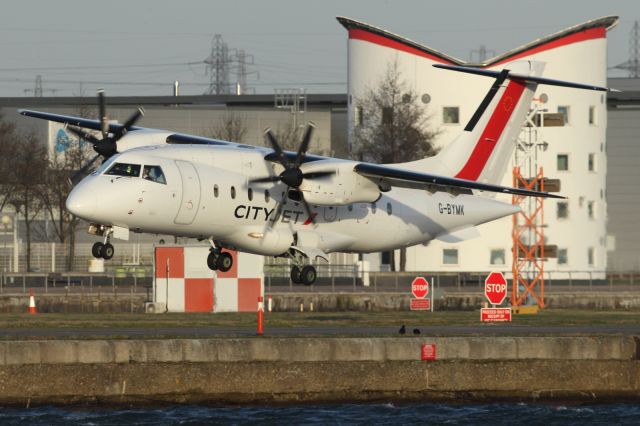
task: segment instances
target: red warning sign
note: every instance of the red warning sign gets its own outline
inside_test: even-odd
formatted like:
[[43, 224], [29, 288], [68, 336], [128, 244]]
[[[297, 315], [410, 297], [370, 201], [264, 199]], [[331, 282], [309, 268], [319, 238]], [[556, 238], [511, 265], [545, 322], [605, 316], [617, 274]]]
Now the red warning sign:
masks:
[[511, 308], [481, 308], [481, 322], [510, 322], [512, 317]]
[[501, 272], [491, 272], [485, 281], [485, 295], [489, 302], [494, 305], [498, 305], [502, 303], [506, 297], [507, 293], [507, 282], [504, 276]]

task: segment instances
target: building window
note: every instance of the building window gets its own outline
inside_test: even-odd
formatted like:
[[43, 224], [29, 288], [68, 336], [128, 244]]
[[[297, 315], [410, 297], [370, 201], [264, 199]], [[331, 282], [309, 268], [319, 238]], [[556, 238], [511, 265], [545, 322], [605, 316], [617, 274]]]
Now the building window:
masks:
[[588, 201], [587, 204], [588, 217], [591, 221], [592, 220], [595, 218], [595, 202], [593, 201]]
[[594, 264], [594, 249], [593, 247], [589, 247], [587, 253], [587, 257], [588, 265], [593, 266]]
[[568, 106], [558, 106], [558, 108], [557, 112], [563, 115], [564, 119], [564, 124], [566, 125], [570, 123], [569, 117], [570, 111], [570, 107]]
[[503, 249], [492, 249], [490, 253], [490, 264], [493, 265], [503, 265], [506, 263], [505, 256], [505, 250]]
[[391, 125], [393, 122], [394, 111], [393, 107], [383, 107], [382, 110], [382, 123], [380, 124], [386, 125], [384, 124]]
[[569, 169], [569, 155], [567, 154], [558, 154], [557, 157], [557, 170], [560, 171], [568, 171]]
[[458, 249], [443, 249], [443, 264], [448, 265], [457, 265], [458, 263]]
[[236, 191], [234, 186], [231, 186], [230, 192], [231, 194], [231, 198], [234, 199], [235, 199], [236, 195]]
[[459, 107], [458, 107], [447, 106], [443, 107], [443, 123], [448, 124], [459, 124]]
[[589, 153], [588, 158], [588, 171], [593, 172], [597, 171], [596, 170], [596, 163], [595, 165], [596, 160], [595, 153]]
[[373, 214], [375, 214], [377, 209], [377, 207], [376, 203], [372, 203], [371, 206], [372, 215]]
[[590, 126], [591, 125], [596, 125], [596, 113], [595, 106], [589, 106], [588, 121]]
[[560, 219], [567, 219], [569, 214], [568, 211], [568, 203], [566, 202], [558, 202], [557, 205], [557, 218]]
[[216, 199], [219, 195], [219, 188], [217, 184], [213, 186], [215, 187], [213, 189], [214, 195], [214, 196]]
[[558, 265], [564, 265], [568, 264], [568, 253], [566, 248], [559, 248], [557, 254], [557, 261]]
[[252, 188], [248, 188], [247, 197], [248, 195], [248, 200], [251, 201], [252, 201], [253, 197], [253, 193]]

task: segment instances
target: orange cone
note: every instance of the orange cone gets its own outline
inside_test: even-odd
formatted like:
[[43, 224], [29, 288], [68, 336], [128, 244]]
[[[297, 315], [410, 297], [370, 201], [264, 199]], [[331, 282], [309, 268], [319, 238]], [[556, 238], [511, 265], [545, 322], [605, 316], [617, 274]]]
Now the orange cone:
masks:
[[258, 310], [257, 312], [258, 316], [258, 320], [257, 335], [262, 336], [263, 334], [263, 322], [264, 308], [263, 297], [258, 297]]
[[28, 313], [32, 314], [36, 314], [37, 312], [33, 290], [30, 289]]

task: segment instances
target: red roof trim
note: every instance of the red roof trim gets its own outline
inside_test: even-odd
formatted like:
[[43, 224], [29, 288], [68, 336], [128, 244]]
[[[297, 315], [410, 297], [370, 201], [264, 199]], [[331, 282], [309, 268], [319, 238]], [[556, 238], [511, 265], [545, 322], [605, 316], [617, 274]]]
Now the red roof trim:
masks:
[[603, 27], [595, 27], [561, 37], [559, 38], [523, 51], [511, 56], [505, 58], [497, 62], [489, 64], [491, 67], [516, 60], [526, 56], [534, 55], [541, 52], [576, 43], [594, 39], [606, 38], [606, 29]]
[[349, 38], [366, 41], [396, 50], [402, 51], [429, 59], [436, 62], [444, 64], [454, 64], [454, 63], [434, 55], [429, 54], [425, 52], [390, 38], [361, 29], [356, 28], [348, 29]]

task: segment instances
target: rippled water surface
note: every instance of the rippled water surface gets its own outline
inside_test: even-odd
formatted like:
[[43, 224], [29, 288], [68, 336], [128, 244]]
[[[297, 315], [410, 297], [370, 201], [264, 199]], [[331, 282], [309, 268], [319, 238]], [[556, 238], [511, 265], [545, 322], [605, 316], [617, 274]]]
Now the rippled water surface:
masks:
[[550, 426], [571, 424], [634, 425], [640, 424], [640, 404], [581, 405], [493, 404], [463, 404], [459, 405], [437, 404], [421, 404], [382, 403], [378, 404], [351, 404], [305, 405], [274, 407], [224, 407], [178, 406], [137, 409], [127, 409], [36, 407], [28, 409], [0, 408], [0, 425], [144, 425], [257, 424], [397, 424], [502, 425], [527, 424]]

